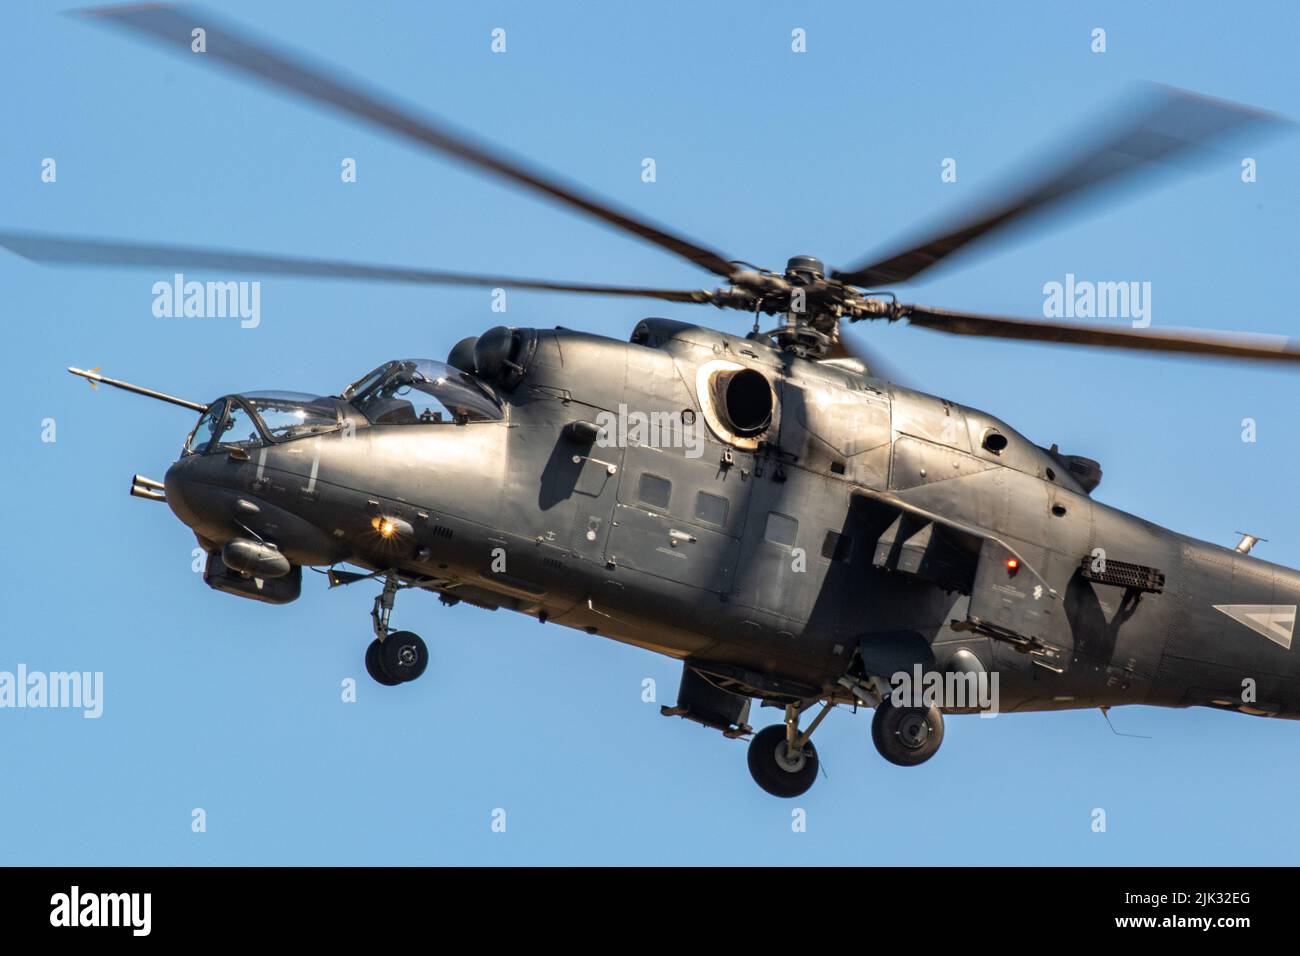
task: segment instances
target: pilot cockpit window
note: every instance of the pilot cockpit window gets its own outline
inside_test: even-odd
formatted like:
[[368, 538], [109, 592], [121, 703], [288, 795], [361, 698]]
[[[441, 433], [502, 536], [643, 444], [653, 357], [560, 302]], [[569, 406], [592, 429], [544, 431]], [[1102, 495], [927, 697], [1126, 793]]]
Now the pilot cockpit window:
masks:
[[429, 360], [402, 360], [389, 363], [364, 378], [344, 392], [344, 397], [373, 424], [464, 424], [470, 422], [500, 421], [503, 417], [501, 406], [486, 387], [467, 374], [442, 363]]
[[224, 400], [218, 400], [205, 410], [184, 446], [183, 453], [188, 455], [197, 454], [203, 454], [214, 437], [214, 430], [224, 417], [225, 405]]

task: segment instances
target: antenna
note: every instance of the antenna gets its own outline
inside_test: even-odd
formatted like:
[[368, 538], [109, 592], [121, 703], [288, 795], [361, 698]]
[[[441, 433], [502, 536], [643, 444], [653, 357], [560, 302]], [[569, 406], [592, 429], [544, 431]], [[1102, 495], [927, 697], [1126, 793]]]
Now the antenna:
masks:
[[1154, 739], [1148, 735], [1135, 734], [1120, 732], [1116, 730], [1109, 717], [1109, 713], [1110, 706], [1106, 705], [1099, 708], [1108, 725], [1114, 734], [1118, 736], [1123, 736], [1144, 739]]

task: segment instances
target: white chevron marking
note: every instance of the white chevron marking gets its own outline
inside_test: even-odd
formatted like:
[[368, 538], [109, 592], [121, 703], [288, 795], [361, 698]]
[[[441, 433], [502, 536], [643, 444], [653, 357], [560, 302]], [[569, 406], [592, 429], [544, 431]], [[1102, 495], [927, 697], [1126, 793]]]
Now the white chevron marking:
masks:
[[1297, 607], [1293, 605], [1284, 606], [1264, 605], [1213, 605], [1214, 608], [1273, 642], [1289, 650], [1291, 646]]

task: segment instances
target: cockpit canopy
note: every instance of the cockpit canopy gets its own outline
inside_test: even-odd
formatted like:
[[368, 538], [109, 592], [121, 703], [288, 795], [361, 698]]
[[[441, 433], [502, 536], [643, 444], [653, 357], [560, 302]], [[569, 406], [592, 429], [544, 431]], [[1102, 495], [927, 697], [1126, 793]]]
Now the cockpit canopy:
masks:
[[253, 412], [262, 428], [273, 441], [282, 441], [316, 434], [333, 429], [338, 423], [338, 410], [333, 400], [303, 393], [280, 391], [266, 391], [238, 396]]
[[302, 393], [279, 391], [262, 391], [254, 393], [228, 396], [215, 402], [204, 412], [184, 448], [185, 454], [202, 454], [222, 446], [243, 448], [287, 441], [333, 430], [340, 425], [338, 409], [334, 399]]
[[[347, 388], [341, 397], [373, 424], [463, 424], [467, 422], [500, 421], [505, 417], [500, 402], [489, 388], [471, 376], [439, 361], [412, 359], [387, 362]], [[243, 448], [280, 443], [342, 428], [339, 399], [294, 392], [268, 390], [227, 396], [210, 404], [184, 445], [183, 454], [206, 454], [220, 447]]]
[[499, 421], [504, 417], [501, 404], [489, 389], [472, 376], [441, 362], [424, 359], [391, 360], [347, 388], [342, 397], [373, 424], [427, 424]]

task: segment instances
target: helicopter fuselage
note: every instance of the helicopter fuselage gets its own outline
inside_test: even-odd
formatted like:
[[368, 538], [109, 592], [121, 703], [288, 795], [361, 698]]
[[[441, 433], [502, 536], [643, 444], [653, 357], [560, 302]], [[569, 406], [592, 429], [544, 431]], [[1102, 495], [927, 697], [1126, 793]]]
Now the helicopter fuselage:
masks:
[[[629, 343], [563, 329], [514, 331], [500, 421], [373, 424], [340, 399], [341, 427], [330, 433], [229, 453], [183, 456], [166, 475], [167, 500], [212, 554], [236, 538], [268, 543], [295, 565], [353, 565], [486, 608], [511, 610], [662, 653], [725, 679], [733, 691], [778, 702], [819, 697], [852, 704], [861, 696], [840, 678], [883, 679], [913, 667], [998, 673], [1001, 711], [1049, 710], [1126, 704], [1209, 705], [1278, 716], [1300, 717], [1300, 668], [1290, 650], [1300, 573], [1185, 537], [1095, 501], [1065, 455], [1039, 448], [990, 415], [870, 377], [841, 363], [810, 360], [761, 342], [667, 320], [646, 320]], [[674, 426], [646, 431], [648, 420]]]

